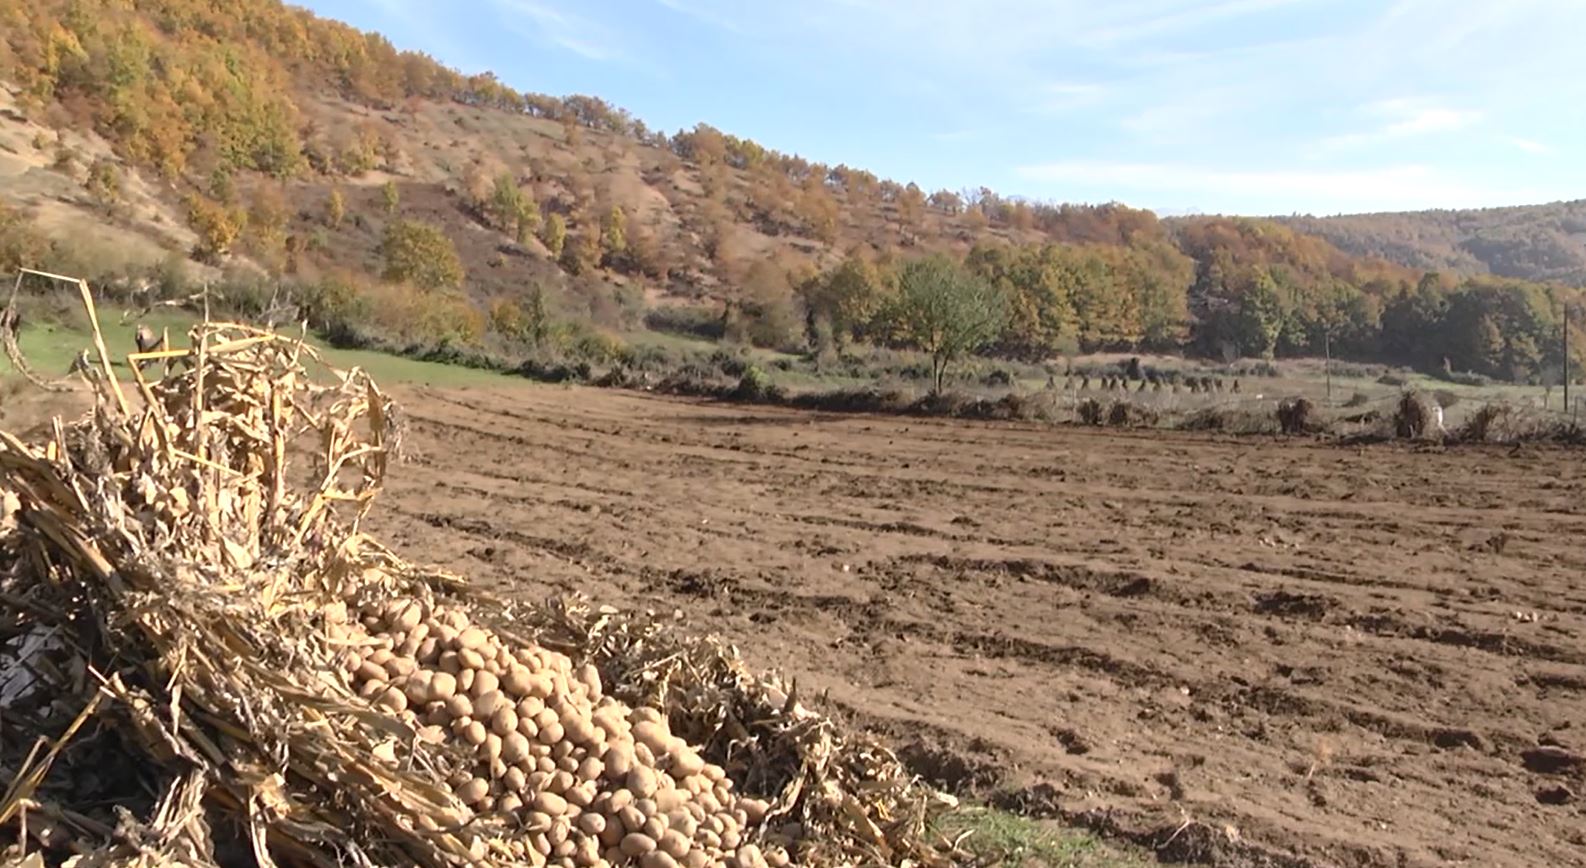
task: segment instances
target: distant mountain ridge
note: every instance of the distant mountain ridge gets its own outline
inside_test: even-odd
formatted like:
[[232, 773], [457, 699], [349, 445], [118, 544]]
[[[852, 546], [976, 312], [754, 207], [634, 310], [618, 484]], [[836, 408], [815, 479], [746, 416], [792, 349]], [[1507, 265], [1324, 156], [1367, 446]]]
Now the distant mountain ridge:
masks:
[[1535, 205], [1477, 209], [1358, 214], [1327, 217], [1298, 216], [1275, 219], [1305, 233], [1320, 236], [1350, 254], [1383, 258], [1412, 268], [1466, 274], [1488, 274], [1537, 281], [1552, 281], [1586, 287], [1586, 198]]

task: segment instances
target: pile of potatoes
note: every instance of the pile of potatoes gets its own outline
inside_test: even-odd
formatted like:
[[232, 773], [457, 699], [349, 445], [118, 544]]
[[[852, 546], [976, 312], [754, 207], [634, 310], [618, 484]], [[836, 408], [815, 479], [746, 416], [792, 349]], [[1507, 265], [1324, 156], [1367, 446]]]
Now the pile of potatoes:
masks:
[[790, 862], [785, 850], [749, 844], [749, 831], [765, 821], [767, 803], [738, 795], [722, 768], [706, 762], [693, 748], [671, 733], [664, 715], [652, 708], [632, 709], [602, 694], [601, 678], [591, 665], [575, 669], [567, 656], [538, 647], [510, 648], [491, 631], [471, 624], [463, 612], [401, 598], [359, 610], [339, 605], [326, 614], [331, 639], [354, 642], [342, 661], [354, 687], [366, 698], [410, 723], [428, 743], [458, 745], [475, 757], [473, 767], [460, 769], [447, 783], [459, 800], [477, 815], [495, 814], [522, 831], [508, 838], [513, 857], [536, 865], [579, 867], [637, 864], [643, 868], [781, 868]]

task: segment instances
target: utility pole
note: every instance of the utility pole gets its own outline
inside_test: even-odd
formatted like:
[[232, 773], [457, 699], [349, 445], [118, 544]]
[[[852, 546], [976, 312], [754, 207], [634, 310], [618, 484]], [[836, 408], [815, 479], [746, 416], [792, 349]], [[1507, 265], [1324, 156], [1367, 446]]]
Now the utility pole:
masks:
[[1332, 406], [1331, 367], [1331, 359], [1330, 344], [1331, 328], [1324, 329], [1324, 347], [1325, 361], [1324, 365], [1326, 389], [1326, 399], [1328, 406]]
[[1562, 363], [1563, 400], [1566, 412], [1573, 412], [1570, 398], [1570, 382], [1571, 378], [1569, 348], [1569, 307], [1566, 302], [1563, 306]]

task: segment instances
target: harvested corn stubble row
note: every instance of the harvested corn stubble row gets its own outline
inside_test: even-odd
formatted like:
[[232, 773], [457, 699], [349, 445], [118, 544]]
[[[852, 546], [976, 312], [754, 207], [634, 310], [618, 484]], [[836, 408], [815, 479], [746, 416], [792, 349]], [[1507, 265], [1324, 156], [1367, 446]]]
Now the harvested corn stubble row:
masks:
[[186, 363], [162, 380], [121, 383], [105, 357], [87, 378], [99, 405], [83, 420], [56, 425], [48, 442], [27, 444], [0, 431], [0, 771], [13, 784], [0, 800], [1, 861], [27, 853], [48, 865], [581, 866], [944, 865], [954, 854], [925, 831], [945, 802], [915, 783], [890, 752], [801, 705], [781, 681], [747, 671], [734, 650], [653, 620], [567, 600], [529, 606], [490, 598], [454, 575], [411, 566], [357, 530], [387, 471], [395, 407], [363, 373], [323, 367], [303, 342], [246, 326], [205, 321], [194, 327]]

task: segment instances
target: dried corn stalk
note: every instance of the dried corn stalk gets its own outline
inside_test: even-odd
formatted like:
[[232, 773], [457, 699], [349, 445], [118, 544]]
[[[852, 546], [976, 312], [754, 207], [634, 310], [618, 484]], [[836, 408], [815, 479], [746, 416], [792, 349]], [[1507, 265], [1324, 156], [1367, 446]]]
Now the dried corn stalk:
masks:
[[[803, 865], [941, 863], [924, 832], [928, 813], [940, 807], [881, 746], [841, 735], [831, 721], [802, 707], [778, 682], [748, 673], [734, 651], [709, 640], [681, 638], [651, 622], [567, 603], [514, 611], [483, 600], [456, 577], [408, 565], [357, 530], [385, 475], [393, 444], [393, 406], [364, 373], [325, 367], [307, 344], [265, 330], [205, 320], [190, 332], [192, 347], [131, 355], [132, 384], [117, 379], [84, 284], [83, 300], [95, 325], [95, 412], [33, 445], [0, 431], [0, 646], [27, 659], [0, 660], [0, 770], [11, 784], [0, 801], [0, 827], [16, 833], [15, 857], [42, 846], [77, 865], [507, 865], [500, 842], [515, 830], [470, 815], [443, 784], [453, 758], [354, 694], [333, 661], [344, 649], [329, 637], [324, 610], [330, 601], [385, 595], [436, 596], [549, 646], [593, 661], [623, 699], [654, 704], [747, 789], [772, 797], [776, 834]], [[176, 372], [153, 382], [141, 372], [143, 363], [171, 364]], [[403, 747], [400, 762], [381, 761], [393, 738]], [[306, 473], [292, 463], [307, 453]]]

